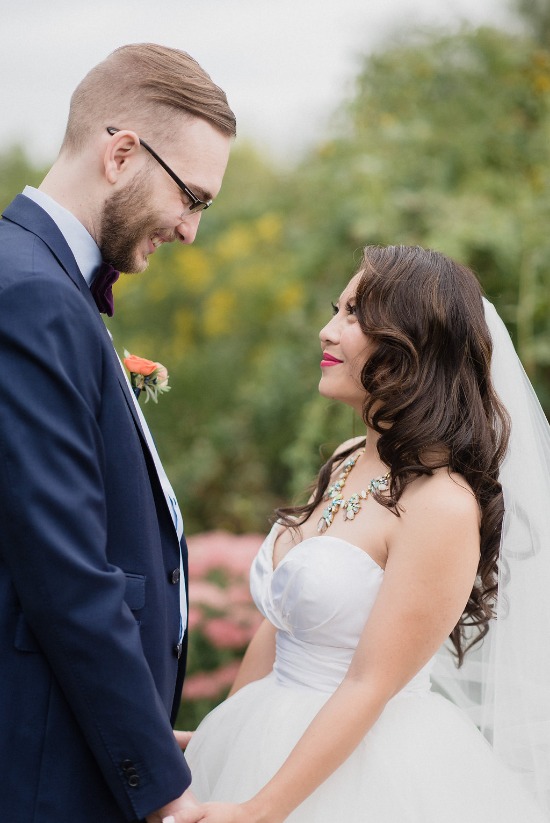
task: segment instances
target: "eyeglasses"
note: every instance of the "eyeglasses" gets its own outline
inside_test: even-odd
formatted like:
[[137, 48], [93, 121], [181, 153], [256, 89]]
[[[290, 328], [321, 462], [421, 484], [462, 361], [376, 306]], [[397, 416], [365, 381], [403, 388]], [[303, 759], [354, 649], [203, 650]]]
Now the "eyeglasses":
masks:
[[[140, 138], [138, 138], [141, 146], [146, 149], [174, 181], [180, 189], [186, 196], [191, 203], [183, 214], [194, 214], [210, 207], [212, 200], [204, 201], [195, 195], [192, 191], [159, 156], [147, 143]], [[107, 132], [112, 135], [121, 130], [114, 127], [107, 127]]]

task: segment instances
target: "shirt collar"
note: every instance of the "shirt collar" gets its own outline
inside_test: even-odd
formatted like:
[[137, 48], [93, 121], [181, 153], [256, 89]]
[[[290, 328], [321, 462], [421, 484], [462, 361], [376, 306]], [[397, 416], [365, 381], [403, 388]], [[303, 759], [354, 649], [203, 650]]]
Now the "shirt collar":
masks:
[[37, 203], [54, 221], [60, 230], [73, 254], [79, 268], [88, 286], [92, 284], [93, 280], [102, 261], [102, 255], [95, 241], [80, 221], [70, 212], [45, 193], [33, 187], [26, 186], [22, 194]]

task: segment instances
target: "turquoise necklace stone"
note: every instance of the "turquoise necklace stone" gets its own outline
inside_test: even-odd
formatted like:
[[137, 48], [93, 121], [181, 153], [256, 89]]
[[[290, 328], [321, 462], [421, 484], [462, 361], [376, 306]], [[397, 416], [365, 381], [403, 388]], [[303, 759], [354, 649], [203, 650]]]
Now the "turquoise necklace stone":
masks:
[[326, 501], [330, 501], [323, 511], [317, 526], [318, 533], [324, 533], [331, 525], [337, 512], [342, 508], [344, 512], [343, 520], [353, 520], [361, 509], [362, 501], [367, 499], [373, 492], [384, 491], [389, 488], [390, 472], [381, 477], [373, 478], [369, 483], [366, 488], [356, 492], [346, 499], [342, 493], [349, 474], [364, 451], [362, 448], [356, 455], [347, 459], [342, 466], [341, 471], [334, 483], [329, 486], [323, 498]]

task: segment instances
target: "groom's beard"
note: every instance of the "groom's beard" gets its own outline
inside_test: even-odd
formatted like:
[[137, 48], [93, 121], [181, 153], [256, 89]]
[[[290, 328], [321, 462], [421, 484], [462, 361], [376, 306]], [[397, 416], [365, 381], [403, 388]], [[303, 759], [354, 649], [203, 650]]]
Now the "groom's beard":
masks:
[[148, 265], [148, 256], [139, 248], [144, 246], [147, 240], [159, 228], [153, 215], [146, 211], [146, 204], [152, 200], [152, 188], [148, 171], [140, 171], [125, 188], [113, 193], [105, 203], [100, 226], [100, 246], [103, 258], [119, 271], [126, 273], [136, 273], [144, 271]]

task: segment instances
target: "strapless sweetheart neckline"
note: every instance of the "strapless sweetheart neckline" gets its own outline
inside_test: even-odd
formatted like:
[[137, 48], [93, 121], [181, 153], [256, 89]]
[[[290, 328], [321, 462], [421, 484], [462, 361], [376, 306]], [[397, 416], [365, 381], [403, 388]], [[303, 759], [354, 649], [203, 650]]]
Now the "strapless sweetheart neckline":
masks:
[[288, 557], [295, 551], [307, 544], [316, 541], [327, 541], [340, 543], [350, 548], [356, 552], [360, 552], [367, 560], [371, 564], [375, 566], [378, 571], [384, 573], [384, 569], [380, 566], [368, 552], [355, 544], [342, 538], [331, 535], [314, 535], [301, 541], [290, 548], [274, 567], [274, 551], [275, 545], [278, 535], [273, 534], [271, 544], [271, 568], [272, 574], [275, 574]]

